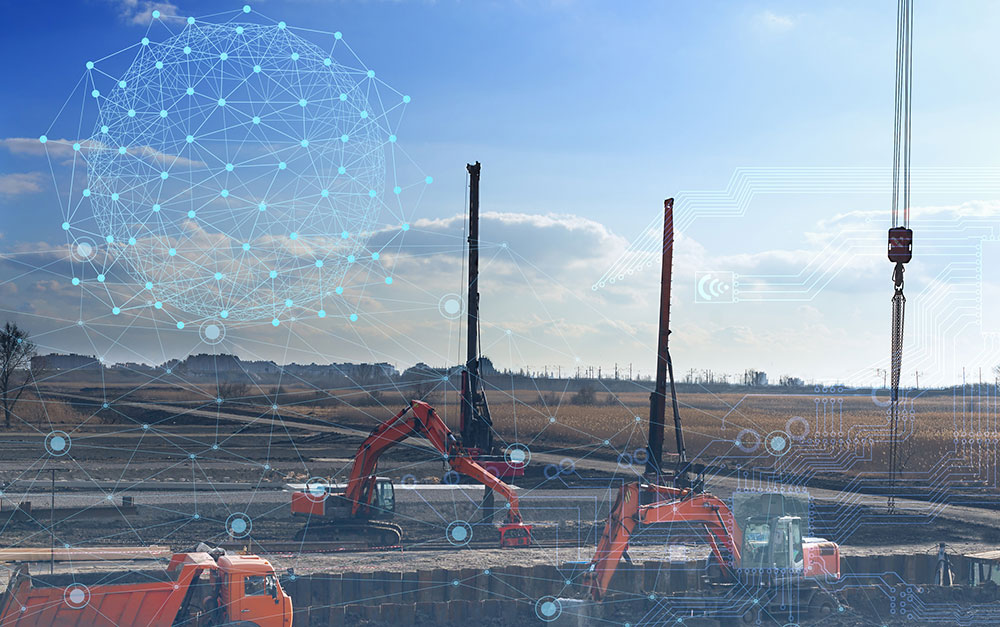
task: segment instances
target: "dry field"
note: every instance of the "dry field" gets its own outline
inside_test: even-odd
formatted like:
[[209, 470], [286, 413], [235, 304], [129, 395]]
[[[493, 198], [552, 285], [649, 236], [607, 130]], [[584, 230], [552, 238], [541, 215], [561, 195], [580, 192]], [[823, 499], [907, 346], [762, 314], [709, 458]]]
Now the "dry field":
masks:
[[[679, 393], [679, 400], [688, 453], [706, 464], [780, 465], [786, 471], [859, 474], [884, 472], [887, 465], [888, 418], [885, 391], [873, 396], [834, 391], [800, 393], [765, 387], [761, 393]], [[645, 392], [615, 393], [600, 391], [586, 399], [573, 392], [541, 392], [534, 390], [488, 390], [490, 405], [496, 428], [505, 442], [520, 442], [533, 448], [565, 452], [570, 458], [588, 454], [606, 458], [635, 453], [645, 446], [649, 398]], [[367, 429], [395, 413], [410, 397], [423, 395], [454, 428], [458, 421], [458, 395], [453, 391], [400, 389], [371, 394], [354, 390], [318, 390], [301, 386], [222, 386], [187, 383], [180, 385], [105, 385], [106, 397], [207, 408], [216, 406], [220, 397], [224, 409], [263, 415], [272, 413], [274, 404], [282, 416], [311, 418]], [[925, 472], [941, 466], [966, 466], [973, 475], [995, 457], [998, 440], [996, 399], [991, 396], [936, 394], [915, 397], [905, 402], [901, 430], [907, 435], [900, 449], [905, 471]], [[34, 398], [24, 404], [24, 413], [39, 422], [66, 423], [95, 412], [102, 423], [115, 419], [97, 406], [90, 412], [82, 405], [45, 404], [49, 418]], [[790, 444], [779, 457], [766, 447], [768, 433], [784, 432]], [[666, 453], [673, 451], [672, 425], [668, 407]], [[82, 387], [81, 393], [97, 396], [98, 388]], [[969, 475], [962, 480], [975, 483], [977, 478]]]

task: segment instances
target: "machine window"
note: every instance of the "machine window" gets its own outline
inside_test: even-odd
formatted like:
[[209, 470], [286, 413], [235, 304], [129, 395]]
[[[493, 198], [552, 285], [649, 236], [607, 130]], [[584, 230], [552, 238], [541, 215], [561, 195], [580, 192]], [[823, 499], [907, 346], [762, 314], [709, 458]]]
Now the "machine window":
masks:
[[261, 596], [270, 595], [270, 588], [273, 588], [275, 584], [273, 575], [268, 575], [264, 576], [248, 576], [244, 578], [245, 591], [244, 592], [245, 596]]

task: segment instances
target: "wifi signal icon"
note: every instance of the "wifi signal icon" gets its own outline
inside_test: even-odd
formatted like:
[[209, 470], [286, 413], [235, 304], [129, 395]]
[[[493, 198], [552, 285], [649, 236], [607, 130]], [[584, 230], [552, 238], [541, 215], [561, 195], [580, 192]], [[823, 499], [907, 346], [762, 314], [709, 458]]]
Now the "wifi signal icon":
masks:
[[719, 271], [696, 271], [696, 294], [695, 303], [734, 303], [734, 290], [733, 286], [734, 276], [733, 272]]

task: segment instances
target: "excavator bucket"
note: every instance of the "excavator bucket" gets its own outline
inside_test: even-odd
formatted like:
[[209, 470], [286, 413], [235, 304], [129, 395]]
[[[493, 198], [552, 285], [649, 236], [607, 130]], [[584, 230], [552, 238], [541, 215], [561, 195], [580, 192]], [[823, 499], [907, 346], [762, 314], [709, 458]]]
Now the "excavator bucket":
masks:
[[526, 547], [530, 546], [532, 542], [532, 538], [531, 534], [532, 526], [521, 523], [513, 523], [500, 526], [501, 548], [511, 548]]

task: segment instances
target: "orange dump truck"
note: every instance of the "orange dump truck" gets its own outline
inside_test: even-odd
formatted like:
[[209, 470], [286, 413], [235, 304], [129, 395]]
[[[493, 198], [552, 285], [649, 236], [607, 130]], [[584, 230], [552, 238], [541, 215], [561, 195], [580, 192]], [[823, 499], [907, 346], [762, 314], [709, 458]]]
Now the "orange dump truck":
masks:
[[14, 570], [6, 590], [0, 597], [0, 627], [112, 627], [126, 625], [165, 627], [180, 625], [195, 627], [219, 626], [242, 627], [290, 627], [292, 623], [292, 600], [282, 589], [272, 565], [266, 560], [257, 556], [227, 555], [220, 551], [175, 554], [164, 570], [73, 573], [31, 576], [23, 563]]

